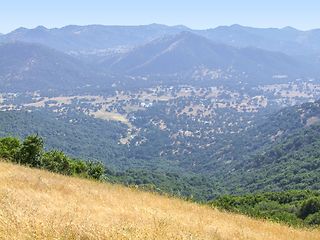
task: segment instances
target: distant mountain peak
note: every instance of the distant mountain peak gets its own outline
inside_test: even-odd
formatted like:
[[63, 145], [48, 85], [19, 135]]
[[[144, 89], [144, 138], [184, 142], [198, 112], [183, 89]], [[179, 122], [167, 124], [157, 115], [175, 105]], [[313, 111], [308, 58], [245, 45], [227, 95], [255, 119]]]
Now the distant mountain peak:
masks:
[[189, 31], [183, 31], [173, 36], [170, 37], [185, 38], [193, 38], [206, 41], [212, 41], [200, 35], [193, 33]]
[[185, 29], [186, 31], [191, 29], [183, 25], [174, 25], [173, 27], [181, 29]]
[[24, 33], [30, 30], [30, 29], [23, 27], [19, 27], [21, 28], [18, 28], [12, 31], [11, 33], [15, 34], [16, 33]]
[[[277, 52], [273, 52], [253, 47], [248, 47], [238, 48], [219, 43], [214, 42], [206, 38], [188, 31], [183, 31], [175, 35], [170, 35], [159, 37], [147, 43], [138, 46], [124, 52], [107, 57], [99, 62], [101, 65], [116, 73], [129, 75], [146, 76], [156, 75], [160, 76], [169, 76], [176, 75], [192, 77], [195, 73], [201, 77], [209, 77], [208, 71], [212, 73], [209, 78], [231, 78], [235, 79], [244, 78], [243, 73], [257, 77], [258, 76], [266, 79], [278, 74], [291, 76], [298, 75], [305, 71], [306, 67], [287, 55]], [[219, 75], [215, 74], [219, 70]], [[202, 76], [203, 69], [205, 72]], [[229, 69], [233, 69], [231, 73]]]
[[282, 30], [287, 31], [299, 31], [299, 30], [290, 26], [285, 26], [287, 27], [282, 28]]
[[34, 29], [39, 30], [48, 31], [49, 29], [41, 25], [38, 26]]
[[242, 28], [243, 26], [239, 24], [234, 24], [230, 25], [230, 28]]

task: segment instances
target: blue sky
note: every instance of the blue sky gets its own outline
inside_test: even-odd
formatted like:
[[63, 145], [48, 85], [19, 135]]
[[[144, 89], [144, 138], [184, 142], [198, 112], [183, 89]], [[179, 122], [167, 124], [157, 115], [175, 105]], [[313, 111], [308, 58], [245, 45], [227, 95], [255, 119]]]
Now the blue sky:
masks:
[[57, 0], [53, 1], [49, 0], [11, 0], [9, 1], [2, 1], [0, 9], [0, 33], [7, 33], [19, 27], [33, 28], [40, 25], [44, 26], [48, 28], [61, 27], [72, 24], [81, 25], [97, 24], [108, 25], [142, 25], [156, 23], [172, 26], [181, 24], [194, 29], [205, 29], [225, 25], [239, 24], [245, 26], [249, 26], [262, 28], [273, 27], [282, 28], [286, 26], [291, 26], [301, 30], [308, 30], [316, 28], [320, 28], [320, 0], [291, 1], [283, 0], [256, 1], [248, 0], [234, 0], [214, 1], [200, 0], [192, 1], [186, 0], [182, 1], [154, 0], [116, 0], [110, 1], [92, 0], [88, 1], [78, 0], [79, 1]]

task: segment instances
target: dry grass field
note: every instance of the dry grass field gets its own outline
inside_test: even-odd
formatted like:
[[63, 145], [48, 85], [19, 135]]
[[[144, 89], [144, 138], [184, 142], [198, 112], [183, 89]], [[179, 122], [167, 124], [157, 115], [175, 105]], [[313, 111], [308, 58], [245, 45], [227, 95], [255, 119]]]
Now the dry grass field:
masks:
[[174, 199], [116, 185], [106, 184], [83, 179], [73, 178], [8, 163], [0, 162], [0, 239], [300, 239], [320, 239], [320, 234], [319, 230], [296, 229], [265, 221], [259, 221], [240, 215], [221, 212], [208, 207], [177, 199]]

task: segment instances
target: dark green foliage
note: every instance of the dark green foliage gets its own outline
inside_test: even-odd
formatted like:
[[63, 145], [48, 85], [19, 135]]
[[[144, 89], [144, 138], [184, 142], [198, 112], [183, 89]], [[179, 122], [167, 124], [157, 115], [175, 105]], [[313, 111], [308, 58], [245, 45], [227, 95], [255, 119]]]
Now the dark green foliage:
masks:
[[17, 160], [22, 164], [29, 165], [32, 167], [39, 167], [41, 164], [41, 160], [43, 153], [44, 141], [38, 134], [34, 136], [27, 136], [24, 141], [23, 140], [22, 146], [19, 152], [19, 156]]
[[18, 151], [21, 147], [21, 143], [17, 137], [13, 138], [10, 135], [1, 139], [0, 140], [0, 157], [3, 158], [10, 160], [17, 159], [17, 155]]
[[264, 154], [257, 155], [243, 162], [236, 167], [234, 171], [230, 174], [229, 179], [224, 185], [234, 194], [241, 193], [241, 191], [249, 192], [253, 192], [261, 190], [270, 191], [274, 191], [296, 189], [319, 189], [320, 185], [320, 155], [319, 151], [320, 141], [320, 124], [318, 123], [306, 129], [302, 129], [298, 132], [286, 135], [287, 139], [266, 150]]
[[[61, 151], [55, 149], [53, 150], [45, 153], [42, 159], [41, 163], [41, 167], [50, 171], [60, 173], [67, 175], [74, 175], [76, 172], [76, 167], [73, 160], [71, 159]], [[86, 169], [82, 169], [82, 171], [78, 171], [80, 175], [81, 174], [83, 170], [87, 170]]]
[[101, 162], [97, 162], [95, 161], [89, 160], [87, 164], [88, 166], [87, 172], [89, 176], [93, 177], [95, 179], [101, 179], [101, 177], [102, 177], [104, 173], [104, 169], [102, 164]]
[[271, 192], [261, 192], [254, 194], [247, 194], [239, 196], [222, 196], [208, 203], [215, 207], [226, 210], [237, 212], [251, 216], [260, 218], [264, 218], [279, 222], [287, 223], [287, 224], [299, 226], [303, 226], [319, 224], [320, 204], [320, 194], [318, 191], [304, 190], [289, 190], [291, 191]]
[[301, 207], [297, 215], [299, 218], [304, 219], [309, 215], [317, 213], [320, 211], [320, 197], [312, 197], [304, 202]]
[[33, 136], [27, 136], [21, 145], [20, 141], [16, 138], [8, 136], [4, 138], [0, 139], [0, 157], [10, 161], [15, 162], [33, 167], [44, 169], [54, 172], [66, 175], [75, 175], [99, 180], [103, 180], [104, 169], [101, 163], [95, 161], [89, 160], [85, 162], [80, 159], [76, 160], [71, 158], [63, 153], [63, 151], [59, 151], [55, 149], [45, 152], [43, 148], [44, 146], [44, 139], [37, 134]]
[[105, 174], [109, 182], [116, 183], [120, 183], [129, 186], [133, 185], [143, 189], [162, 194], [164, 193], [169, 195], [178, 197], [191, 199], [200, 202], [206, 202], [213, 199], [218, 195], [216, 191], [217, 187], [215, 182], [208, 178], [204, 176], [182, 176], [176, 173], [163, 173], [159, 171], [145, 170], [135, 170], [117, 171], [110, 169], [106, 169]]
[[75, 174], [79, 176], [87, 177], [87, 173], [89, 169], [89, 165], [88, 167], [87, 163], [80, 159], [76, 159], [78, 160], [74, 160], [73, 164], [74, 166]]
[[307, 215], [309, 216], [305, 219], [305, 223], [306, 222], [311, 225], [320, 225], [320, 212], [316, 212], [318, 213]]

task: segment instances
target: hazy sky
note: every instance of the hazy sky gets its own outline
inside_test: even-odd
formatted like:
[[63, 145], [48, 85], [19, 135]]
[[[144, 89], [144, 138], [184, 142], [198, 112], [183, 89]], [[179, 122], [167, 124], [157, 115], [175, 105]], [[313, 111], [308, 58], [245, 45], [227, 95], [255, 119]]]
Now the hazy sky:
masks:
[[79, 25], [99, 24], [106, 25], [142, 25], [154, 23], [164, 24], [169, 26], [181, 24], [194, 29], [200, 29], [215, 28], [216, 26], [238, 24], [248, 26], [264, 28], [271, 27], [282, 28], [286, 26], [290, 26], [302, 30], [308, 30], [316, 28], [320, 28], [320, 0], [282, 0], [240, 0], [224, 0], [215, 1], [199, 0], [191, 1], [187, 0], [181, 1], [169, 0], [118, 0], [108, 1], [92, 0], [88, 1], [78, 0], [77, 1], [71, 0], [31, 0], [27, 1], [23, 0], [14, 0], [6, 1], [2, 0], [0, 11], [0, 33], [7, 33], [19, 27], [33, 28], [39, 25], [44, 26], [48, 28], [61, 27], [72, 24]]

